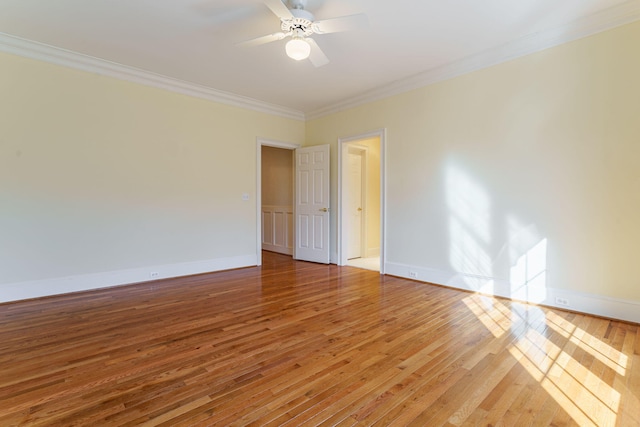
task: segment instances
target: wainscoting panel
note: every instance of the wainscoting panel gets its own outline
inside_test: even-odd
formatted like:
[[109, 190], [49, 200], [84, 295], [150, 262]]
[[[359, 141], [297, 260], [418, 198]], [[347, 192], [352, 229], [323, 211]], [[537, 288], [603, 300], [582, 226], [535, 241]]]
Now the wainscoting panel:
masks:
[[266, 205], [262, 207], [262, 249], [289, 255], [293, 254], [293, 206], [270, 206]]

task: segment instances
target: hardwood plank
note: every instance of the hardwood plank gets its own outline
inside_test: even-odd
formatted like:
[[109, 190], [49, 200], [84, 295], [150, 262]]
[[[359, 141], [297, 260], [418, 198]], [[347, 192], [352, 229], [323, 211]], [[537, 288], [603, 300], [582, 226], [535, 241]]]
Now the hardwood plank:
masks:
[[640, 422], [640, 339], [637, 325], [517, 303], [356, 269], [297, 262], [284, 255], [265, 252], [262, 266], [5, 304], [0, 304], [0, 425], [130, 425], [177, 426], [212, 425], [231, 426], [372, 425], [634, 425]]

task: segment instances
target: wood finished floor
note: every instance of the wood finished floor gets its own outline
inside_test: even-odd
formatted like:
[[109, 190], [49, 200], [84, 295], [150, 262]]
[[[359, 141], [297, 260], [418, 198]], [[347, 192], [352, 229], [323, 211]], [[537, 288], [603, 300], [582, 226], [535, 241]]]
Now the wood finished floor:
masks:
[[640, 339], [636, 325], [494, 299], [378, 274], [372, 271], [292, 261], [290, 257], [265, 252], [264, 266], [29, 301], [0, 305], [0, 426], [25, 425], [164, 425], [169, 426], [222, 425], [290, 426], [341, 425], [347, 426], [532, 425], [640, 425]]

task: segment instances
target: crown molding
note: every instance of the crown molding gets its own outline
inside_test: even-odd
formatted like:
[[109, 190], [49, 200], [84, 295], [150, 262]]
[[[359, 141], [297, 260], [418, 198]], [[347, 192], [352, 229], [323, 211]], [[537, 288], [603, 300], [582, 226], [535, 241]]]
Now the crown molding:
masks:
[[569, 24], [525, 36], [508, 43], [459, 60], [394, 82], [374, 89], [365, 93], [307, 113], [306, 119], [311, 120], [356, 107], [368, 103], [393, 96], [479, 70], [595, 34], [629, 23], [640, 20], [640, 0], [632, 0], [619, 5], [574, 21]]
[[307, 113], [300, 111], [165, 76], [37, 42], [0, 32], [0, 51], [63, 66], [166, 90], [223, 104], [302, 121], [315, 119], [436, 83], [553, 47], [636, 21], [640, 19], [640, 0], [630, 0], [619, 5], [575, 21], [567, 25], [528, 35], [508, 43], [462, 59], [409, 77]]
[[84, 71], [144, 85], [162, 89], [223, 104], [297, 120], [304, 121], [305, 117], [303, 112], [268, 103], [223, 91], [157, 74], [147, 71], [67, 50], [0, 32], [0, 51]]

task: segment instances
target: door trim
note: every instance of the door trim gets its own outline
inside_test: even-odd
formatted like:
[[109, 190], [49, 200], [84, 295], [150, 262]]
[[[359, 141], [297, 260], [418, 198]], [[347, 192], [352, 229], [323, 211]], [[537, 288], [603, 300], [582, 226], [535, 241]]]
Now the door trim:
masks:
[[[262, 159], [262, 147], [267, 146], [286, 149], [290, 150], [294, 150], [301, 147], [301, 144], [290, 143], [286, 142], [257, 137], [256, 142], [256, 210], [256, 257], [258, 266], [262, 265], [262, 220], [261, 216], [262, 204], [261, 196], [262, 186], [262, 173], [261, 169]], [[294, 239], [295, 237], [295, 217], [294, 219]], [[294, 190], [294, 207], [296, 195]], [[293, 256], [295, 257], [295, 244]]]
[[345, 222], [343, 219], [345, 202], [343, 199], [343, 169], [346, 159], [343, 159], [343, 151], [347, 144], [366, 139], [378, 137], [380, 142], [380, 273], [385, 275], [385, 265], [387, 256], [386, 251], [386, 143], [386, 128], [383, 128], [369, 132], [346, 137], [340, 137], [338, 140], [338, 179], [337, 192], [338, 190], [337, 224], [338, 237], [337, 242], [337, 264], [341, 266], [346, 265], [347, 261], [347, 244], [345, 240], [346, 234], [343, 229]]

